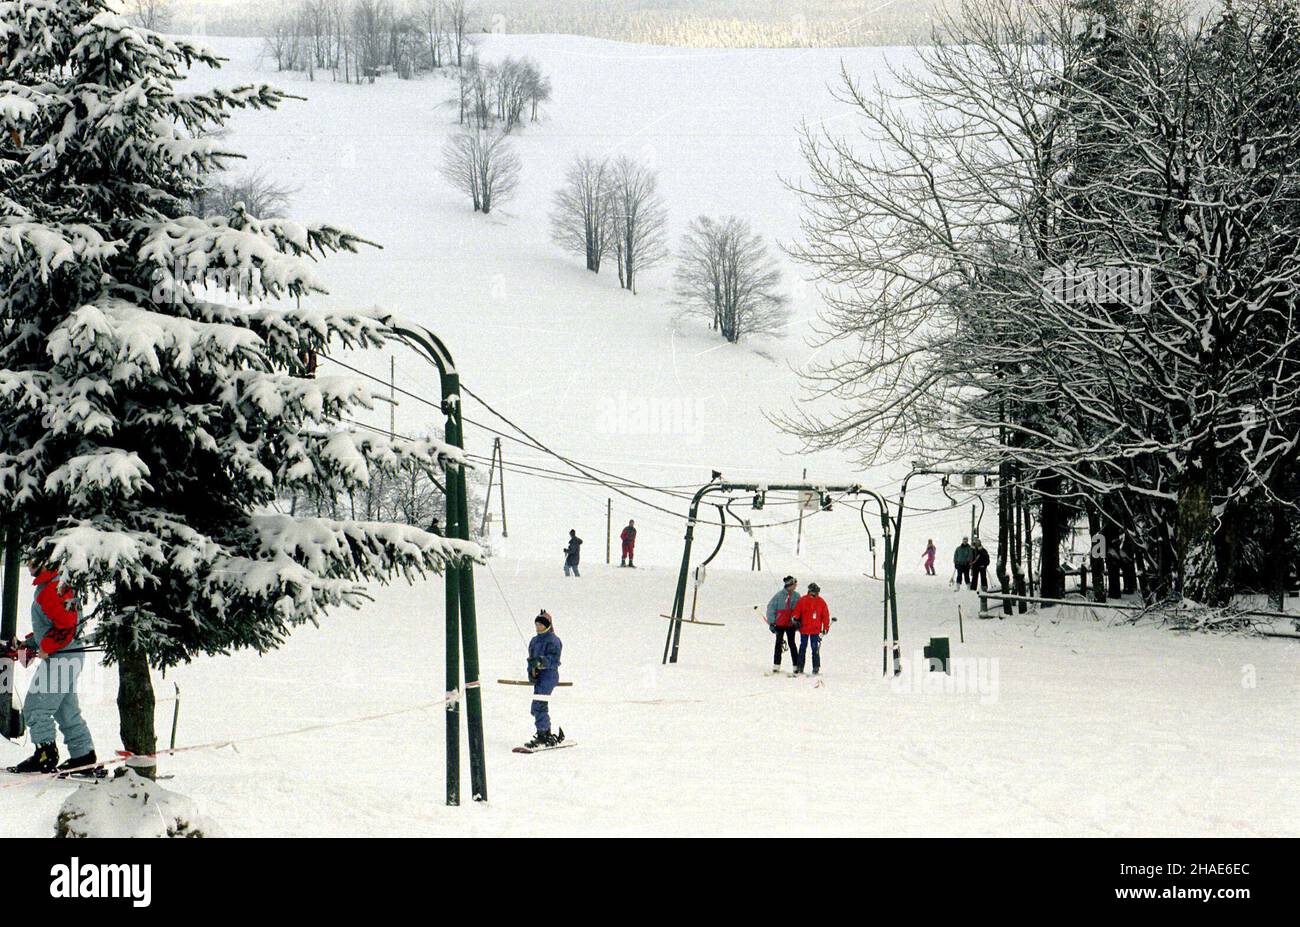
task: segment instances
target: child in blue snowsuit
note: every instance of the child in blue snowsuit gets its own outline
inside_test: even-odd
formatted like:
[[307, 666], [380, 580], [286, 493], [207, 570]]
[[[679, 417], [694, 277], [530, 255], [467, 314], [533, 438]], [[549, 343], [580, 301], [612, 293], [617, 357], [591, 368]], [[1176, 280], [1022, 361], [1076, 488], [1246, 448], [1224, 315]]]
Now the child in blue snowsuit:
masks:
[[[534, 695], [551, 696], [559, 681], [558, 670], [561, 661], [562, 643], [553, 630], [551, 616], [543, 609], [535, 620], [536, 636], [529, 642], [528, 659], [528, 677], [534, 684]], [[531, 712], [535, 721], [536, 733], [534, 739], [528, 743], [527, 747], [553, 746], [563, 739], [562, 728], [558, 737], [552, 734], [547, 700], [535, 699], [531, 704]]]

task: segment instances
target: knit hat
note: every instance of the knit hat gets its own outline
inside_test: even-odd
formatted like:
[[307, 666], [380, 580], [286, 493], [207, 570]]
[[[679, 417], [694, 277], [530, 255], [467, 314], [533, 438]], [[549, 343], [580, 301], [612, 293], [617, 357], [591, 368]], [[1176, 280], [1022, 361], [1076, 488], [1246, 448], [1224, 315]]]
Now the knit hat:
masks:
[[795, 577], [787, 575], [783, 579], [783, 586], [795, 584], [797, 585], [797, 581]]
[[817, 583], [813, 582], [808, 584], [807, 591], [811, 594], [817, 594], [820, 592], [820, 588]]
[[552, 621], [551, 617], [547, 611], [541, 610], [535, 619], [535, 623], [543, 625], [548, 628], [552, 628]]

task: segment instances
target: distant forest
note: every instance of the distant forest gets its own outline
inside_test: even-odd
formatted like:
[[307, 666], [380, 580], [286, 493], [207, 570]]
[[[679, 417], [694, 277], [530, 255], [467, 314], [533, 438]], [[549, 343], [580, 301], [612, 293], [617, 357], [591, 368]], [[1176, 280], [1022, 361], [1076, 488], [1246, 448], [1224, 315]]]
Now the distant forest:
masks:
[[[571, 34], [646, 44], [692, 47], [821, 47], [922, 44], [929, 42], [932, 22], [945, 4], [954, 5], [958, 0], [793, 0], [649, 0], [482, 0], [472, 3], [474, 31], [522, 34], [530, 33]], [[296, 4], [293, 0], [148, 0], [150, 6], [165, 6], [167, 28], [177, 32], [222, 35], [261, 36], [267, 34], [268, 23]], [[389, 0], [397, 10], [413, 0]], [[129, 10], [139, 0], [123, 0], [123, 6]]]

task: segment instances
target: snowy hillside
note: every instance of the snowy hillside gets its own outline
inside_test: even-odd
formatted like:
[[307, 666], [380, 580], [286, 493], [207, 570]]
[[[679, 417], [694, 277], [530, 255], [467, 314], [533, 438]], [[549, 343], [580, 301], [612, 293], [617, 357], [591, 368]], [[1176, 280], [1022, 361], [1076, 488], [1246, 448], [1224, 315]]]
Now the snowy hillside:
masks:
[[[619, 290], [613, 266], [594, 276], [549, 240], [550, 200], [574, 154], [630, 154], [659, 171], [673, 249], [687, 222], [699, 214], [746, 216], [774, 247], [798, 234], [798, 202], [780, 178], [799, 176], [798, 125], [846, 116], [827, 91], [842, 62], [856, 73], [880, 73], [886, 57], [907, 58], [910, 49], [705, 51], [648, 48], [572, 37], [491, 35], [482, 45], [485, 57], [532, 55], [554, 83], [554, 101], [514, 139], [524, 173], [517, 197], [484, 218], [437, 176], [443, 139], [457, 128], [449, 79], [402, 81], [389, 77], [361, 87], [259, 69], [260, 42], [217, 38], [214, 46], [232, 60], [221, 72], [196, 72], [195, 83], [273, 80], [306, 99], [272, 114], [237, 115], [229, 143], [277, 182], [293, 189], [294, 215], [340, 222], [383, 245], [382, 251], [338, 258], [322, 271], [339, 305], [379, 305], [433, 327], [454, 353], [466, 385], [551, 447], [584, 463], [653, 485], [698, 487], [716, 468], [732, 479], [797, 480], [860, 482], [893, 493], [906, 465], [865, 473], [841, 455], [799, 456], [797, 444], [770, 425], [764, 414], [790, 408], [820, 297], [783, 256], [795, 317], [786, 336], [728, 346], [698, 319], [677, 320], [669, 263], [646, 273], [635, 297]], [[586, 556], [603, 555], [606, 498], [613, 496], [615, 527], [637, 518], [641, 560], [666, 565], [680, 559], [680, 525], [674, 518], [597, 487], [543, 482], [511, 472], [507, 478], [509, 541], [493, 538], [494, 548], [513, 556], [554, 558], [571, 526], [587, 540]], [[856, 509], [807, 526], [805, 543], [839, 569], [864, 569], [868, 559]], [[919, 519], [906, 528], [918, 559], [926, 536], [950, 551], [969, 524], [968, 506], [958, 517]], [[397, 386], [436, 399], [436, 381], [416, 357], [397, 354]], [[399, 431], [433, 426], [432, 410], [403, 398], [397, 416]], [[551, 458], [506, 442], [506, 461], [565, 469]], [[471, 453], [490, 454], [492, 434], [469, 425], [466, 442]], [[348, 361], [387, 380], [388, 356], [350, 357]], [[734, 566], [748, 566], [752, 545], [736, 544], [723, 553]], [[472, 420], [503, 427], [472, 400], [465, 414]], [[386, 429], [389, 410], [378, 406], [368, 423]], [[916, 498], [919, 505], [947, 505], [934, 491]], [[794, 552], [794, 527], [773, 536]], [[662, 504], [667, 497], [636, 494]]]

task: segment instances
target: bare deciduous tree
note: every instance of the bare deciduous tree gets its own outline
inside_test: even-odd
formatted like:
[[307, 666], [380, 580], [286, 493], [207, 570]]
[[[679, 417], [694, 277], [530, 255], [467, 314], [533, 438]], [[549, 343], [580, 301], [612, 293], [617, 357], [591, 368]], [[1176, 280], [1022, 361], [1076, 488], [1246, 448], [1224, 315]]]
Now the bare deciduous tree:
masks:
[[461, 67], [471, 44], [468, 35], [469, 11], [465, 0], [448, 0], [445, 6], [445, 22], [451, 50], [454, 57], [455, 66]]
[[635, 293], [636, 277], [640, 272], [664, 261], [668, 256], [666, 241], [666, 211], [657, 189], [657, 176], [654, 171], [626, 156], [620, 156], [608, 167], [608, 188], [609, 192], [608, 215], [611, 226], [613, 250], [617, 260], [621, 287]]
[[599, 272], [602, 260], [611, 246], [611, 224], [609, 220], [610, 197], [608, 188], [609, 166], [608, 161], [588, 156], [577, 156], [566, 172], [564, 184], [555, 194], [551, 221], [552, 239], [564, 249], [584, 255], [587, 269], [595, 273]]
[[444, 146], [442, 173], [445, 180], [456, 189], [469, 195], [476, 211], [486, 214], [511, 196], [517, 186], [521, 168], [520, 162], [504, 133], [482, 128], [459, 133], [449, 138]]
[[171, 0], [131, 0], [130, 7], [130, 17], [134, 24], [143, 28], [161, 32], [166, 30], [170, 25], [173, 13], [173, 8]]
[[251, 172], [214, 183], [195, 198], [194, 209], [199, 216], [230, 215], [240, 203], [249, 215], [259, 218], [278, 218], [287, 215], [292, 190], [277, 184], [260, 169], [256, 169]]
[[796, 253], [819, 277], [828, 306], [823, 321], [827, 352], [808, 377], [810, 393], [835, 396], [835, 408], [786, 422], [812, 446], [851, 446], [869, 460], [883, 448], [905, 447], [931, 460], [996, 467], [999, 475], [999, 577], [1029, 535], [1012, 516], [1018, 492], [1040, 507], [1044, 589], [1059, 592], [1060, 509], [1067, 505], [1110, 550], [1093, 558], [1096, 579], [1137, 555], [1136, 584], [1153, 599], [1178, 594], [1214, 606], [1223, 606], [1258, 562], [1258, 522], [1271, 521], [1275, 545], [1283, 543], [1300, 497], [1300, 387], [1300, 247], [1300, 117], [1289, 103], [1299, 92], [1300, 25], [1294, 5], [1251, 0], [1190, 23], [1179, 5], [1161, 0], [1088, 4], [1090, 29], [1070, 28], [1080, 6], [1065, 0], [970, 0], [945, 28], [951, 40], [923, 50], [923, 68], [894, 75], [897, 93], [869, 95], [846, 73], [841, 98], [858, 111], [878, 151], [823, 131], [805, 135], [804, 237]]
[[708, 318], [712, 328], [720, 332], [727, 341], [735, 344], [745, 335], [776, 332], [783, 329], [788, 318], [788, 299], [779, 291], [782, 275], [761, 236], [753, 232], [748, 222], [734, 216], [716, 220], [702, 215], [691, 222], [681, 246], [675, 279], [678, 298], [688, 312]]

